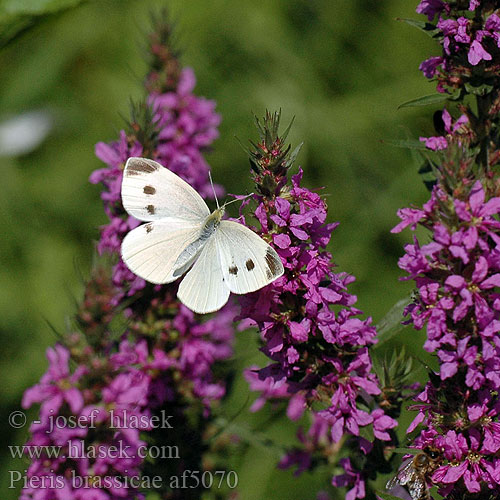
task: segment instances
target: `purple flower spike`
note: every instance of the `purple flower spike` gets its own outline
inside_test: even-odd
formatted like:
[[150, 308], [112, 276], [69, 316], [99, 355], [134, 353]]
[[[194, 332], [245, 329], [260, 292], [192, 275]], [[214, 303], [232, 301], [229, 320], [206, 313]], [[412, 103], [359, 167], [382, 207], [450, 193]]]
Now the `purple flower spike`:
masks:
[[[51, 456], [46, 453], [31, 458], [21, 500], [145, 500], [145, 495], [139, 491], [141, 477], [168, 476], [199, 466], [204, 445], [193, 447], [181, 460], [149, 460], [147, 443], [164, 446], [165, 440], [176, 450], [176, 442], [203, 440], [212, 405], [225, 395], [225, 370], [215, 370], [216, 365], [232, 356], [234, 309], [230, 304], [209, 319], [199, 317], [179, 303], [176, 297], [177, 285], [153, 286], [131, 273], [120, 259], [120, 248], [124, 235], [140, 223], [125, 212], [121, 204], [122, 167], [130, 156], [150, 155], [189, 182], [205, 197], [213, 196], [203, 152], [215, 140], [220, 117], [215, 112], [215, 103], [192, 95], [196, 77], [191, 69], [181, 69], [168, 43], [169, 28], [162, 17], [150, 41], [151, 56], [154, 60], [146, 81], [149, 105], [133, 107], [133, 120], [127, 132], [121, 131], [118, 140], [109, 144], [97, 143], [95, 153], [107, 166], [92, 173], [89, 181], [103, 186], [101, 197], [109, 223], [101, 229], [98, 252], [112, 255], [117, 263], [111, 270], [107, 259], [100, 259], [93, 269], [75, 319], [79, 330], [62, 336], [62, 344], [48, 349], [49, 368], [38, 384], [26, 391], [23, 400], [24, 408], [40, 403], [39, 421], [31, 426], [28, 446], [58, 446], [59, 456]], [[154, 492], [163, 497], [172, 495], [166, 480], [165, 485]], [[78, 426], [53, 424], [58, 422], [79, 422]], [[43, 479], [47, 487], [35, 487]], [[175, 432], [161, 430], [175, 427]]]
[[[500, 464], [496, 456], [500, 448], [500, 439], [495, 435], [500, 429], [498, 392], [500, 388], [500, 294], [499, 223], [500, 199], [488, 181], [461, 179], [458, 172], [453, 179], [457, 186], [452, 188], [445, 182], [448, 178], [443, 175], [433, 189], [430, 201], [421, 209], [404, 209], [398, 212], [402, 221], [393, 231], [409, 227], [415, 232], [420, 226], [430, 231], [431, 241], [422, 247], [414, 236], [414, 244], [405, 246], [406, 254], [400, 260], [400, 265], [415, 281], [418, 296], [405, 310], [416, 329], [427, 327], [427, 339], [423, 347], [430, 352], [436, 352], [439, 363], [439, 372], [431, 377], [425, 389], [416, 399], [418, 404], [412, 408], [420, 410], [407, 432], [421, 431], [413, 444], [422, 448], [429, 446], [442, 451], [444, 458], [432, 475], [432, 481], [439, 486], [442, 495], [473, 493], [499, 488]], [[447, 111], [443, 118], [447, 133], [457, 130], [467, 122], [462, 118], [454, 123]]]
[[[348, 293], [348, 285], [355, 279], [345, 273], [334, 273], [330, 254], [325, 250], [337, 225], [326, 223], [327, 209], [325, 202], [318, 194], [302, 186], [302, 169], [288, 181], [286, 174], [286, 146], [277, 134], [279, 114], [267, 114], [261, 130], [267, 131], [251, 156], [258, 195], [253, 196], [257, 206], [254, 212], [260, 224], [260, 234], [273, 244], [285, 268], [285, 274], [267, 287], [253, 294], [241, 296], [241, 319], [247, 324], [258, 325], [263, 343], [262, 350], [272, 363], [259, 370], [253, 366], [245, 375], [252, 389], [260, 394], [251, 409], [260, 409], [266, 401], [288, 400], [287, 416], [292, 420], [298, 419], [308, 410], [312, 415], [312, 424], [307, 433], [300, 429], [298, 436], [301, 446], [293, 449], [281, 460], [280, 467], [297, 466], [296, 474], [311, 467], [314, 454], [335, 450], [348, 435], [361, 454], [369, 455], [374, 447], [374, 443], [362, 437], [366, 432], [373, 433], [375, 441], [391, 443], [397, 423], [377, 403], [382, 394], [380, 384], [373, 370], [369, 349], [375, 342], [376, 332], [369, 319], [362, 319], [355, 306], [356, 298]], [[334, 484], [350, 487], [346, 498], [363, 498], [366, 471], [355, 471], [348, 461], [343, 461], [347, 473], [333, 479]], [[409, 210], [404, 213], [404, 225], [416, 225], [426, 212]]]

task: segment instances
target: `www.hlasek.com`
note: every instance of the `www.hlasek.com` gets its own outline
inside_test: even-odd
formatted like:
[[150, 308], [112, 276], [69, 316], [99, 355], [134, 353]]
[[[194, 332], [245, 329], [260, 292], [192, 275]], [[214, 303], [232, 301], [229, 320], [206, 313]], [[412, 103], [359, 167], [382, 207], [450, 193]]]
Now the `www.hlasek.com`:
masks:
[[128, 459], [139, 458], [143, 459], [147, 458], [156, 459], [180, 459], [179, 446], [174, 446], [164, 445], [160, 446], [150, 445], [131, 446], [123, 443], [120, 439], [117, 445], [99, 445], [85, 444], [84, 440], [75, 439], [69, 441], [64, 447], [53, 445], [29, 445], [15, 446], [9, 445], [9, 449], [12, 457], [17, 458], [29, 457], [30, 459], [49, 458], [78, 459]]
[[196, 471], [186, 470], [181, 474], [164, 478], [160, 476], [141, 476], [137, 475], [127, 476], [79, 476], [73, 469], [70, 478], [55, 475], [45, 476], [34, 476], [26, 477], [26, 469], [23, 474], [18, 471], [10, 471], [10, 480], [9, 489], [21, 487], [25, 488], [60, 489], [67, 487], [69, 479], [72, 488], [95, 488], [99, 489], [104, 488], [158, 489], [163, 488], [165, 482], [171, 490], [204, 488], [205, 489], [215, 488], [219, 489], [227, 487], [234, 490], [238, 484], [238, 474], [234, 471]]

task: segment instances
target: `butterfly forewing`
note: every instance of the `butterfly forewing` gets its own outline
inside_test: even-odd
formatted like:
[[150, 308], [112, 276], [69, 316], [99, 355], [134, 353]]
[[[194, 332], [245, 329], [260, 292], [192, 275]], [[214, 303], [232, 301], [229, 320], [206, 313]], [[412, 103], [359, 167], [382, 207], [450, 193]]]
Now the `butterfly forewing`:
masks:
[[123, 173], [122, 190], [122, 198], [123, 206], [130, 215], [142, 221], [151, 221], [161, 219], [202, 222], [210, 213], [208, 207], [201, 197], [188, 183], [172, 172], [155, 161], [143, 158], [132, 157], [128, 159]]
[[158, 284], [169, 283], [179, 278], [180, 274], [175, 264], [178, 257], [186, 247], [198, 238], [201, 228], [201, 223], [159, 220], [147, 223], [136, 228], [129, 232], [123, 240], [121, 250], [123, 260], [131, 271], [147, 281]]
[[177, 294], [182, 303], [194, 312], [202, 314], [216, 311], [225, 305], [228, 300], [230, 292], [226, 285], [220, 263], [217, 257], [217, 251], [215, 238], [211, 237], [207, 242], [200, 252], [197, 260], [181, 282]]
[[254, 232], [241, 224], [231, 221], [222, 221], [215, 235], [221, 267], [225, 282], [231, 292], [238, 294], [248, 293], [262, 288], [282, 275], [284, 271], [283, 265], [276, 251]]

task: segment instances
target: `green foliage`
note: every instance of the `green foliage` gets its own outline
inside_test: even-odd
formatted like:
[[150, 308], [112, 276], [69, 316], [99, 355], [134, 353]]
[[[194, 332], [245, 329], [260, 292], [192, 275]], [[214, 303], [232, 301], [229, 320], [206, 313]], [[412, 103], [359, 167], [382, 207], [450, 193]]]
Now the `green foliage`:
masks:
[[128, 138], [132, 143], [136, 141], [143, 145], [143, 157], [151, 157], [157, 146], [159, 130], [157, 125], [153, 118], [153, 111], [145, 100], [134, 102], [132, 99], [130, 102], [129, 117], [123, 116], [125, 121], [124, 128]]
[[18, 35], [32, 26], [41, 18], [76, 6], [86, 0], [2, 0], [0, 3], [0, 47], [15, 39]]

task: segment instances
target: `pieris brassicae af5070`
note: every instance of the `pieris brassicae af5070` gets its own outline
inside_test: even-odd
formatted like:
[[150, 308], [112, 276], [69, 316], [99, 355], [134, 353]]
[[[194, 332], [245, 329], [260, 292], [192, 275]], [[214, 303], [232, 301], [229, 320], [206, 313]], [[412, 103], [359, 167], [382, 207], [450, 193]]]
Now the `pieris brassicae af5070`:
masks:
[[224, 206], [211, 213], [201, 196], [183, 179], [153, 160], [133, 157], [128, 159], [123, 173], [122, 192], [123, 206], [130, 215], [146, 223], [130, 231], [121, 243], [122, 258], [131, 271], [147, 281], [157, 284], [173, 282], [187, 272], [178, 289], [178, 299], [192, 311], [202, 314], [217, 311], [227, 303], [230, 293], [243, 294], [258, 290], [283, 275], [284, 269], [281, 260], [275, 250], [250, 229], [236, 222], [223, 220]]

